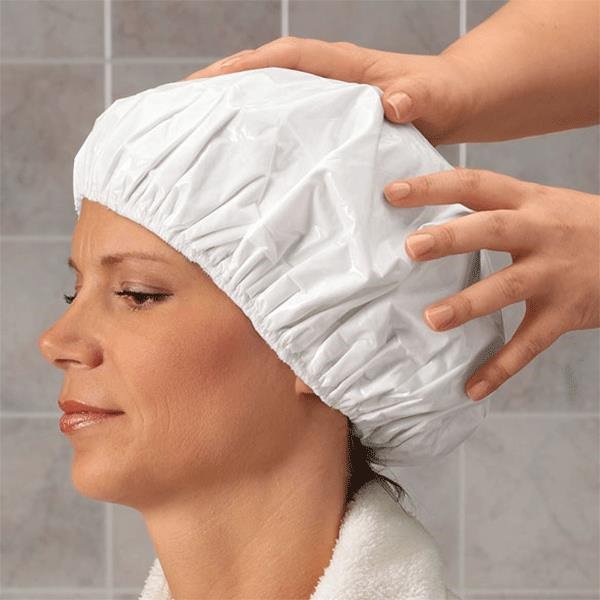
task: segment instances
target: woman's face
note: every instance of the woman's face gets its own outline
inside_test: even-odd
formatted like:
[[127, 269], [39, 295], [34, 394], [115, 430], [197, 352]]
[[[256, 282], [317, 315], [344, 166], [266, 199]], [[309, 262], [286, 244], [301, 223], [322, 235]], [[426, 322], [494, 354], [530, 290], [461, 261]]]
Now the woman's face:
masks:
[[[71, 258], [76, 266], [75, 298], [62, 316], [39, 337], [39, 348], [46, 358], [65, 373], [60, 397], [125, 412], [121, 416], [67, 434], [74, 448], [72, 475], [74, 486], [85, 496], [141, 508], [166, 498], [176, 490], [178, 494], [192, 493], [198, 486], [256, 477], [279, 467], [301, 446], [304, 433], [317, 419], [339, 432], [340, 445], [345, 443], [346, 417], [313, 396], [302, 394], [310, 391], [256, 332], [248, 318], [201, 269], [147, 229], [97, 203], [85, 199], [72, 237]], [[101, 262], [102, 257], [125, 252], [142, 252], [160, 255], [160, 261], [131, 258]], [[115, 295], [121, 290], [167, 294], [157, 300]]]

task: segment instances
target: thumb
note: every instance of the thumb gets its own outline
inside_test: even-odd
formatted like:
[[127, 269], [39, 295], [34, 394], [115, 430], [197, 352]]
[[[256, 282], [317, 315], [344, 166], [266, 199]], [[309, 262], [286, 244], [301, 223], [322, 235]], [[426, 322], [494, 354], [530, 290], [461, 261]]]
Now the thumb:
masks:
[[402, 80], [404, 81], [395, 82], [393, 88], [387, 88], [382, 99], [385, 115], [388, 120], [397, 123], [404, 123], [412, 121], [419, 117], [422, 109], [424, 92], [423, 86], [413, 80]]

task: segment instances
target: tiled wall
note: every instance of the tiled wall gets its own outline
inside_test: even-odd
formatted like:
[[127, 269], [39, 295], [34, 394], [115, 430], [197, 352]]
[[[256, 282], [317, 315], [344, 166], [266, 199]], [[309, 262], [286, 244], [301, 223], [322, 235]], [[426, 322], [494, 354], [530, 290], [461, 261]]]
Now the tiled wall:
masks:
[[[116, 98], [184, 76], [226, 55], [287, 35], [353, 42], [366, 47], [409, 53], [436, 53], [504, 4], [495, 0], [399, 0], [327, 1], [265, 0], [227, 1], [133, 0], [0, 0], [1, 40], [1, 332], [1, 599], [136, 599], [154, 555], [140, 515], [127, 507], [90, 500], [75, 493], [70, 481], [71, 446], [59, 432], [57, 400], [62, 374], [44, 361], [35, 346], [39, 334], [65, 310], [62, 293], [73, 289], [73, 280], [65, 265], [75, 220], [72, 199], [72, 159], [98, 114]], [[598, 599], [599, 583], [598, 463], [599, 451], [599, 333], [590, 330], [567, 333], [496, 392], [490, 401], [492, 412], [473, 437], [435, 466], [404, 469], [398, 473], [416, 504], [417, 515], [438, 541], [446, 563], [449, 585], [465, 599]], [[598, 193], [598, 126], [508, 142], [438, 147], [453, 165], [485, 168], [546, 184]], [[524, 315], [523, 302], [504, 310], [509, 338]], [[509, 254], [493, 252], [497, 269], [511, 263]]]

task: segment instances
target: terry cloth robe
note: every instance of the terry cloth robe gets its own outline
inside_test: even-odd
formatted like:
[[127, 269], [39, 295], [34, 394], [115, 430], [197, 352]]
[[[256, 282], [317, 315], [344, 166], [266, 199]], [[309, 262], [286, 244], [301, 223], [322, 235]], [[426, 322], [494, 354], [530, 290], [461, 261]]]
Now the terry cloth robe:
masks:
[[[436, 542], [422, 524], [391, 497], [378, 481], [370, 481], [361, 487], [348, 503], [330, 561], [317, 583], [309, 600], [460, 600], [445, 584], [443, 563]], [[138, 600], [173, 600], [159, 560], [155, 558]], [[204, 600], [220, 600], [214, 598]]]

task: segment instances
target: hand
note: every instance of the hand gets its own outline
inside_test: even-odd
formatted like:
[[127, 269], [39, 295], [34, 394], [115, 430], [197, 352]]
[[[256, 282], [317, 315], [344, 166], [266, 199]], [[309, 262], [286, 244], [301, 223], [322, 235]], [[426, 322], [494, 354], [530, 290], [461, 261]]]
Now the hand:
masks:
[[[417, 55], [388, 52], [361, 47], [347, 42], [330, 42], [288, 36], [276, 39], [256, 49], [246, 49], [218, 61], [187, 76], [183, 81], [241, 71], [274, 66], [298, 70], [333, 79], [377, 86], [383, 91], [382, 101], [385, 117], [395, 123], [411, 122], [434, 146], [451, 142], [451, 134], [472, 112], [473, 98], [468, 94], [470, 78], [467, 74], [468, 65], [463, 64], [457, 56], [442, 53], [438, 55]], [[389, 102], [391, 95], [398, 92], [402, 93], [398, 103], [399, 111], [397, 115]]]
[[[486, 249], [510, 252], [513, 264], [426, 309], [425, 317], [434, 331], [443, 331], [525, 299], [527, 312], [512, 339], [471, 376], [465, 387], [471, 399], [478, 400], [497, 388], [567, 331], [600, 327], [600, 196], [564, 188], [555, 188], [524, 181], [485, 170], [457, 169], [406, 179], [408, 193], [404, 196], [392, 190], [395, 181], [385, 186], [384, 193], [391, 205], [409, 207], [424, 205], [459, 203], [478, 211], [443, 224], [419, 229], [417, 238], [407, 237], [406, 252], [415, 260], [429, 260], [449, 255]], [[437, 324], [443, 313], [429, 317], [429, 309], [449, 305], [453, 312], [447, 325]], [[470, 396], [471, 386], [480, 381], [488, 382], [490, 388]], [[432, 245], [430, 250], [419, 234], [430, 234]], [[422, 253], [417, 254], [420, 245]]]

